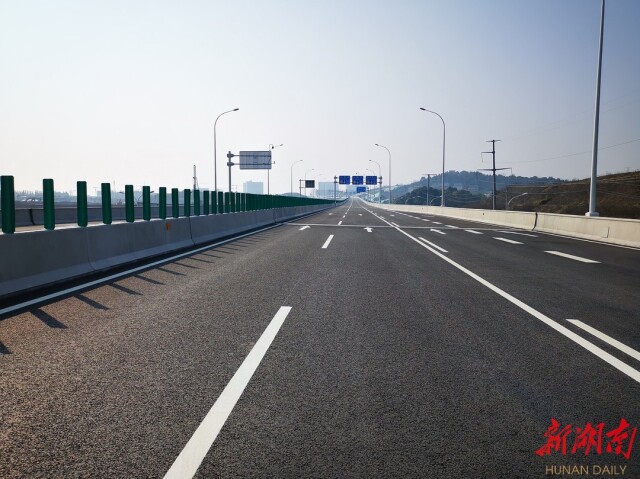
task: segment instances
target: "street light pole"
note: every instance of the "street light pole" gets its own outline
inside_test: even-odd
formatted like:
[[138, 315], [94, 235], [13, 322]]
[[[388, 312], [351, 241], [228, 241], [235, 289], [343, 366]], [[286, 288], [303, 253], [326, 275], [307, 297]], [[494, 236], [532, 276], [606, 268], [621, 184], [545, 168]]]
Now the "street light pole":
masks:
[[446, 135], [446, 125], [444, 120], [441, 115], [434, 111], [428, 110], [424, 108], [420, 107], [420, 110], [432, 113], [438, 116], [441, 120], [443, 124], [443, 145], [442, 152], [443, 150], [442, 163], [443, 167], [442, 168], [442, 182], [441, 180], [442, 195], [441, 206], [444, 207], [445, 205], [444, 179], [445, 169], [445, 157]]
[[388, 153], [389, 171], [389, 176], [388, 180], [389, 188], [389, 203], [390, 205], [392, 201], [391, 190], [391, 154], [388, 148], [387, 147], [376, 143], [375, 146], [377, 146], [386, 149]]
[[590, 193], [589, 210], [585, 216], [600, 216], [596, 209], [596, 197], [597, 175], [598, 132], [599, 128], [600, 93], [602, 58], [603, 38], [604, 22], [605, 4], [605, 0], [602, 0], [601, 7], [600, 37], [599, 42], [599, 49], [598, 64], [596, 84], [595, 112], [594, 123], [592, 161], [590, 187]]
[[[269, 177], [270, 169], [272, 168], [268, 168], [268, 191], [267, 193], [269, 196], [270, 192], [270, 175]], [[269, 146], [271, 151], [277, 147], [283, 146], [283, 144], [277, 145], [270, 144]], [[276, 162], [270, 160], [270, 166]]]
[[294, 165], [299, 162], [301, 162], [304, 160], [298, 160], [294, 162], [293, 162], [291, 166], [291, 172], [290, 185], [291, 193], [293, 192], [292, 183], [292, 177], [293, 165]]
[[379, 169], [379, 178], [380, 182], [379, 189], [379, 204], [381, 204], [381, 200], [382, 184], [381, 167], [379, 163], [377, 161], [373, 160], [368, 160], [371, 162], [373, 162], [377, 164]]
[[214, 123], [214, 191], [217, 192], [217, 156], [216, 133], [216, 127], [218, 119], [225, 114], [239, 110], [239, 108], [236, 108], [231, 110], [222, 113], [217, 117]]

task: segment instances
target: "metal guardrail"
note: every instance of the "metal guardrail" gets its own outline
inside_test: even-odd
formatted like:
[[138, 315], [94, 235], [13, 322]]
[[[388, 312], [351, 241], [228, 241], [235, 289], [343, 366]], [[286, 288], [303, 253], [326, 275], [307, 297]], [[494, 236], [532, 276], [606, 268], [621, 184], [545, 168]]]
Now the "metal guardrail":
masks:
[[[334, 203], [334, 200], [242, 193], [228, 193], [184, 189], [182, 193], [183, 217], [207, 215], [228, 214], [241, 212], [280, 208]], [[14, 234], [16, 226], [14, 176], [0, 176], [0, 203], [2, 230], [3, 234]], [[56, 225], [56, 214], [54, 198], [54, 179], [43, 179], [43, 212], [45, 229], [54, 230]], [[89, 221], [87, 195], [87, 182], [77, 181], [77, 226], [86, 227]], [[111, 202], [111, 183], [101, 183], [102, 208], [102, 224], [111, 224], [113, 220], [113, 210]], [[125, 220], [130, 223], [135, 221], [134, 185], [125, 185]], [[142, 195], [142, 220], [148, 221], [152, 220], [151, 197], [150, 186], [143, 186]], [[158, 194], [159, 204], [157, 219], [167, 219], [167, 187], [160, 187]], [[180, 192], [178, 188], [171, 188], [171, 217], [180, 218]]]

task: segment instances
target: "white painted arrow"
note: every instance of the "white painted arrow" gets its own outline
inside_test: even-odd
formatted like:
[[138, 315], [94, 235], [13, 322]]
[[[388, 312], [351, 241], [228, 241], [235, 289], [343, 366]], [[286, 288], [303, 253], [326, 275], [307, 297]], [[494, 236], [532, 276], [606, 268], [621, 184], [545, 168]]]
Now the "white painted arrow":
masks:
[[306, 225], [304, 226], [299, 229], [300, 231], [304, 230], [308, 228], [310, 228], [310, 226], [308, 225]]
[[372, 229], [371, 227], [368, 227], [364, 228], [366, 231], [370, 233], [371, 231], [372, 233]]

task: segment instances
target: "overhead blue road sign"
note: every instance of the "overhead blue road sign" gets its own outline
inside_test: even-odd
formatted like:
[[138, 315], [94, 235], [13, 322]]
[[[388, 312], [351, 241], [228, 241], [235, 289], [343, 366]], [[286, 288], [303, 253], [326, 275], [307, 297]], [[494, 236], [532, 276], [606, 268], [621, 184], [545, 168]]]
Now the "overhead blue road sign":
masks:
[[363, 176], [352, 176], [351, 179], [351, 183], [354, 185], [362, 185], [364, 184], [363, 180]]
[[366, 176], [366, 185], [377, 185], [377, 176]]
[[358, 186], [357, 189], [357, 193], [361, 193], [366, 192], [366, 187], [364, 186]]
[[342, 185], [349, 185], [350, 183], [350, 176], [339, 176], [339, 184]]

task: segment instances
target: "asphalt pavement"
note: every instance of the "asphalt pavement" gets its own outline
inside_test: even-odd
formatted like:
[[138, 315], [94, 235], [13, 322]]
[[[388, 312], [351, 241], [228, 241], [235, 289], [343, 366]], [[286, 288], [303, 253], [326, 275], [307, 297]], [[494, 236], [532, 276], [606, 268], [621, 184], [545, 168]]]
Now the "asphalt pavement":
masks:
[[[354, 198], [335, 208], [156, 264], [98, 285], [75, 291], [0, 317], [0, 477], [449, 477], [453, 478], [562, 477], [552, 467], [588, 467], [591, 475], [606, 465], [627, 477], [640, 477], [640, 435], [633, 442], [632, 431], [640, 426], [640, 250], [430, 215], [388, 211]], [[564, 428], [567, 447], [539, 455], [553, 418]], [[630, 426], [615, 431], [624, 419]]]

